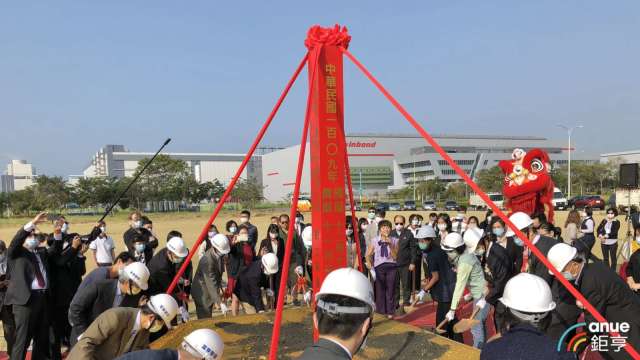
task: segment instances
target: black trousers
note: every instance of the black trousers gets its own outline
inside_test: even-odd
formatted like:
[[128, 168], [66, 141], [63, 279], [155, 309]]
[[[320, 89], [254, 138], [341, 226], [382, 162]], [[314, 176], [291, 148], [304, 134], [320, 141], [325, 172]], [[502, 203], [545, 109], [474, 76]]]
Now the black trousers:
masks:
[[417, 257], [414, 263], [415, 267], [415, 277], [414, 290], [418, 290], [418, 292], [421, 288], [422, 272], [422, 255], [418, 256]]
[[618, 245], [617, 243], [610, 245], [606, 245], [601, 243], [601, 248], [603, 256], [603, 262], [611, 268], [614, 272], [616, 271], [617, 263], [617, 253]]
[[3, 324], [3, 330], [4, 336], [7, 346], [7, 354], [11, 354], [15, 341], [16, 333], [16, 329], [13, 315], [11, 306], [3, 305], [0, 310], [0, 319]]
[[31, 359], [49, 359], [49, 316], [47, 306], [47, 296], [46, 291], [36, 290], [32, 290], [29, 301], [24, 305], [13, 305], [12, 310], [16, 327], [16, 337], [10, 358], [13, 360], [21, 360], [25, 359], [27, 349], [31, 341], [34, 340]]
[[[409, 305], [413, 285], [412, 272], [408, 269], [410, 265], [405, 265], [403, 266], [398, 266], [396, 274], [397, 278], [396, 284], [395, 299], [396, 304], [397, 306], [401, 299], [404, 305]], [[402, 294], [400, 290], [400, 289], [402, 289]]]
[[71, 327], [69, 323], [68, 316], [69, 308], [70, 304], [65, 304], [61, 305], [56, 305], [52, 310], [51, 319], [52, 323], [51, 346], [51, 355], [53, 360], [61, 359], [60, 350], [61, 344], [71, 345], [70, 344]]
[[[435, 328], [444, 320], [446, 315], [450, 308], [452, 302], [437, 302], [436, 315], [436, 319]], [[462, 334], [456, 334], [453, 330], [453, 326], [458, 321], [455, 317], [454, 320], [444, 325], [443, 329], [447, 332], [441, 335], [458, 342], [463, 343], [463, 339]]]

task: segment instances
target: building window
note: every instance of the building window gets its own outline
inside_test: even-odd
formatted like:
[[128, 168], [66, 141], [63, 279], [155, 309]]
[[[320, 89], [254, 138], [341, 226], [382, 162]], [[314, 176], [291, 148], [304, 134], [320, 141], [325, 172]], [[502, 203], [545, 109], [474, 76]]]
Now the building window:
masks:
[[[475, 162], [475, 160], [454, 160], [456, 164], [463, 166], [464, 165], [473, 165]], [[438, 160], [438, 164], [441, 166], [448, 166], [448, 165], [447, 161], [443, 160]]]
[[425, 160], [427, 161], [421, 161], [413, 163], [408, 163], [400, 164], [400, 168], [403, 169], [407, 169], [415, 167], [413, 166], [418, 167], [431, 166], [431, 164], [430, 160]]

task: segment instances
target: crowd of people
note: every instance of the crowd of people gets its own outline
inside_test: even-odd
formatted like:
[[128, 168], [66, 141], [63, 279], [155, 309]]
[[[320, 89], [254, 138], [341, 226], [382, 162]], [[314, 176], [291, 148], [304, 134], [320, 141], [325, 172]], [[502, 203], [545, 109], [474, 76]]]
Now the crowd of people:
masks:
[[[68, 359], [102, 359], [193, 358], [203, 358], [222, 353], [223, 345], [216, 332], [195, 332], [184, 338], [181, 348], [161, 354], [147, 350], [148, 344], [179, 324], [190, 320], [189, 307], [192, 299], [198, 320], [220, 314], [259, 313], [275, 309], [283, 270], [288, 277], [286, 302], [293, 306], [311, 302], [312, 258], [311, 224], [299, 212], [294, 220], [289, 268], [283, 268], [290, 221], [289, 215], [274, 216], [263, 233], [251, 221], [251, 214], [246, 209], [227, 222], [222, 232], [213, 224], [197, 250], [197, 269], [188, 264], [170, 295], [165, 293], [190, 253], [179, 230], [171, 230], [162, 242], [154, 231], [151, 219], [136, 211], [129, 214], [129, 228], [122, 236], [126, 250], [116, 255], [116, 244], [104, 221], [96, 224], [87, 236], [71, 232], [71, 224], [62, 216], [55, 219], [53, 233], [44, 233], [37, 227], [48, 220], [44, 212], [20, 228], [8, 247], [0, 240], [0, 292], [3, 301], [0, 314], [10, 359], [24, 359], [29, 347], [35, 359], [60, 359], [65, 351]], [[462, 335], [453, 329], [460, 320], [461, 309], [470, 302], [476, 322], [470, 329], [474, 348], [483, 349], [484, 358], [505, 351], [544, 355], [584, 313], [586, 321], [595, 321], [516, 234], [489, 210], [482, 221], [461, 211], [453, 217], [446, 213], [430, 213], [426, 219], [420, 214], [396, 215], [389, 221], [384, 210], [370, 208], [365, 219], [345, 218], [345, 238], [348, 261], [341, 278], [352, 280], [336, 285], [329, 275], [316, 297], [314, 320], [324, 339], [304, 354], [303, 359], [338, 342], [342, 350], [348, 349], [349, 358], [360, 348], [370, 328], [373, 311], [392, 319], [402, 315], [410, 308], [430, 300], [436, 303], [436, 322], [446, 336], [462, 343]], [[640, 313], [640, 249], [631, 256], [625, 280], [615, 273], [620, 224], [615, 209], [608, 209], [606, 218], [596, 226], [591, 209], [570, 212], [564, 230], [549, 223], [543, 214], [513, 213], [510, 220], [609, 321], [625, 321], [632, 324], [625, 340], [640, 349], [640, 318], [628, 315]], [[349, 330], [349, 344], [340, 343], [344, 338], [331, 336], [333, 325]], [[591, 253], [596, 240], [600, 241], [603, 257], [602, 261]], [[487, 326], [494, 327], [500, 338], [487, 342]], [[88, 253], [97, 267], [85, 275]], [[635, 239], [640, 245], [640, 227], [635, 230]], [[512, 347], [527, 341], [538, 345]], [[493, 324], [486, 323], [492, 313]]]

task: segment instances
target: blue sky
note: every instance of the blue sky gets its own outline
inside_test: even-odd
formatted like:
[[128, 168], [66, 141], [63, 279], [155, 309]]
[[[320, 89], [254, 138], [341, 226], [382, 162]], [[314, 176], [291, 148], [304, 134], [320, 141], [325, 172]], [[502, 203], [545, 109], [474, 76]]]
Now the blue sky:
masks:
[[[61, 175], [80, 174], [93, 153], [106, 143], [123, 144], [132, 150], [154, 151], [167, 136], [174, 139], [166, 150], [185, 152], [245, 152], [305, 50], [303, 43], [309, 25], [346, 24], [352, 36], [351, 50], [428, 130], [434, 133], [540, 135], [564, 140], [566, 133], [555, 127], [555, 123], [582, 124], [586, 127], [575, 132], [576, 151], [594, 154], [635, 148], [640, 119], [640, 1], [620, 1], [291, 1], [251, 2], [191, 1], [113, 1], [26, 1], [2, 3], [0, 15], [0, 166], [13, 158], [28, 159], [41, 173]], [[346, 131], [411, 132], [411, 128], [351, 64], [345, 66]], [[300, 77], [263, 144], [285, 146], [299, 141], [306, 95], [306, 77]]]

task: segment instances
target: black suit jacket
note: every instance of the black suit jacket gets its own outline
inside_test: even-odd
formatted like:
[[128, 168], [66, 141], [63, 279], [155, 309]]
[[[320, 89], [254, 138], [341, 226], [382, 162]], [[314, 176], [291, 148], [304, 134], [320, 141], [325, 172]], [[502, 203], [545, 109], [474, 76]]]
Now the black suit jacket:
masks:
[[390, 235], [392, 237], [398, 238], [398, 252], [396, 262], [398, 266], [406, 266], [415, 262], [417, 252], [417, 248], [415, 239], [412, 233], [409, 229], [403, 229], [399, 236], [395, 230], [393, 230]]
[[135, 234], [140, 234], [146, 241], [146, 247], [144, 253], [148, 263], [153, 256], [154, 249], [158, 247], [158, 240], [152, 236], [151, 232], [145, 228], [140, 228], [136, 229], [131, 227], [123, 234], [123, 238], [128, 251], [134, 256], [135, 250], [133, 241]]
[[498, 300], [502, 295], [507, 282], [511, 277], [512, 266], [513, 266], [507, 250], [497, 243], [493, 243], [486, 259], [486, 265], [490, 272], [490, 276], [487, 276], [490, 287], [489, 293], [485, 298], [488, 303], [495, 306]]
[[[181, 264], [177, 265], [172, 263], [169, 259], [167, 254], [168, 248], [163, 248], [153, 256], [148, 265], [150, 274], [148, 291], [150, 295], [165, 293], [176, 274]], [[190, 262], [182, 276], [182, 278], [187, 279], [191, 282], [193, 272], [191, 263]], [[181, 286], [176, 286], [172, 295], [180, 305], [181, 301], [178, 296]], [[191, 285], [181, 288], [188, 294], [190, 294]]]
[[[68, 319], [71, 325], [80, 329], [79, 334], [84, 332], [88, 327], [100, 314], [113, 307], [113, 303], [116, 295], [118, 283], [117, 279], [100, 280], [85, 287], [76, 293], [69, 308]], [[125, 294], [119, 307], [137, 307], [139, 299], [141, 295], [139, 294], [134, 296]]]
[[317, 343], [316, 343], [310, 347], [308, 347], [298, 359], [305, 360], [349, 360], [351, 359], [348, 353], [341, 347], [337, 344], [331, 341], [324, 339], [320, 338]]
[[[618, 232], [620, 228], [620, 221], [616, 220], [613, 220], [609, 236], [610, 239], [618, 239]], [[603, 237], [606, 233], [605, 226], [608, 220], [604, 219], [603, 219], [597, 228], [597, 234], [599, 235], [603, 235]]]
[[263, 311], [265, 308], [262, 299], [261, 287], [268, 288], [268, 283], [266, 277], [263, 273], [261, 265], [261, 259], [259, 258], [248, 267], [238, 274], [237, 281], [234, 292], [240, 301], [248, 303], [255, 307], [256, 311]]
[[509, 259], [512, 265], [510, 271], [510, 275], [515, 275], [520, 273], [522, 267], [523, 259], [523, 254], [524, 248], [515, 244], [513, 237], [507, 237], [506, 251], [509, 257]]
[[57, 256], [50, 260], [51, 271], [49, 276], [55, 285], [52, 294], [55, 305], [64, 306], [69, 305], [79, 286], [82, 280], [82, 276], [86, 273], [85, 261], [85, 257], [78, 257], [78, 250], [73, 248], [70, 244]]
[[285, 248], [285, 244], [284, 240], [279, 237], [277, 239], [278, 244], [277, 249], [277, 253], [273, 251], [273, 247], [270, 239], [264, 239], [261, 241], [259, 249], [266, 248], [269, 252], [274, 253], [275, 253], [278, 259], [279, 270], [283, 268], [282, 267], [284, 260]]
[[[546, 266], [532, 253], [529, 259], [529, 268], [528, 272], [532, 274], [536, 275], [544, 279], [551, 286], [553, 279], [553, 275], [550, 275], [548, 270]], [[539, 240], [535, 245], [546, 257], [551, 247], [560, 242], [557, 239], [545, 236], [540, 236]]]
[[[636, 349], [640, 349], [640, 306], [640, 299], [628, 286], [625, 281], [607, 266], [597, 260], [596, 262], [585, 264], [577, 284], [577, 288], [594, 307], [611, 323], [616, 323], [627, 322], [630, 326], [630, 332], [621, 334], [621, 336], [628, 336], [627, 342], [634, 346]], [[589, 323], [594, 322], [598, 322], [585, 310], [585, 322]]]
[[[8, 248], [7, 253], [10, 262], [9, 283], [4, 301], [4, 305], [24, 305], [28, 303], [31, 295], [31, 285], [35, 277], [35, 266], [39, 266], [35, 253], [30, 251], [23, 247], [23, 243], [30, 233], [20, 228], [14, 237]], [[49, 249], [37, 248], [37, 253], [43, 263], [46, 273], [46, 280], [49, 293], [55, 284], [51, 276], [50, 258], [55, 256], [60, 253], [62, 246], [62, 241], [54, 241], [52, 245]]]

